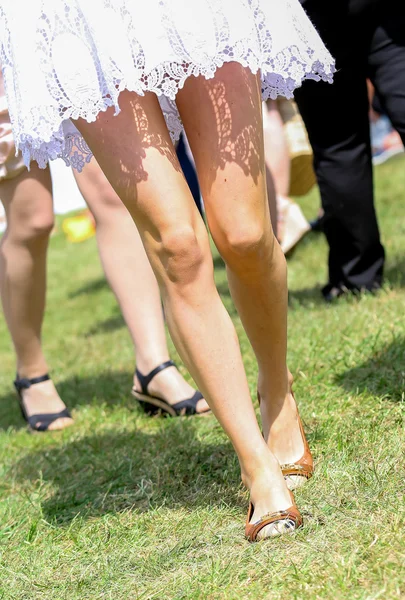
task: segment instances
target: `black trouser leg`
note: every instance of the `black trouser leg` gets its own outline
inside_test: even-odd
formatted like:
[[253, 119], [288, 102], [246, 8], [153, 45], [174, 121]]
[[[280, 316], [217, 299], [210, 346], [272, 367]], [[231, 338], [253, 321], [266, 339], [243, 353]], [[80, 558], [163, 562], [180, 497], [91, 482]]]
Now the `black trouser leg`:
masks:
[[384, 260], [384, 250], [380, 242], [379, 231], [374, 207], [372, 165], [369, 132], [368, 101], [364, 69], [354, 64], [336, 72], [334, 85], [308, 81], [296, 93], [296, 99], [308, 132], [314, 153], [314, 164], [325, 214], [324, 230], [329, 244], [329, 282], [335, 286], [343, 285], [351, 289], [374, 289], [381, 285]]
[[369, 76], [375, 87], [384, 111], [389, 117], [394, 127], [401, 136], [402, 140], [405, 146], [405, 6], [403, 2], [396, 3], [385, 0], [389, 3], [383, 12], [383, 6], [380, 6], [379, 25], [375, 31], [371, 44], [369, 58]]

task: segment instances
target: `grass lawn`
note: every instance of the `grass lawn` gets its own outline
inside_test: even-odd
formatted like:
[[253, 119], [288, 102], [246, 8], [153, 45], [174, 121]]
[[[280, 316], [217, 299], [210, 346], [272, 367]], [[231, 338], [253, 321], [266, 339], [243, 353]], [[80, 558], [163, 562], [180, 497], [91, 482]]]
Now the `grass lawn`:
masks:
[[[405, 381], [405, 158], [398, 158], [376, 169], [377, 207], [388, 258], [385, 288], [377, 295], [345, 300], [328, 307], [320, 298], [320, 285], [326, 281], [326, 245], [321, 235], [309, 234], [289, 261], [290, 306], [289, 325], [289, 365], [295, 377], [295, 390], [317, 466], [315, 477], [296, 495], [306, 523], [300, 533], [252, 546], [243, 539], [243, 527], [248, 499], [239, 482], [238, 466], [230, 444], [213, 417], [202, 419], [150, 419], [142, 415], [130, 393], [134, 363], [130, 339], [112, 295], [103, 278], [93, 238], [79, 245], [68, 244], [61, 232], [52, 238], [49, 257], [49, 290], [44, 342], [55, 382], [77, 421], [67, 432], [29, 436], [19, 414], [12, 386], [14, 359], [4, 321], [0, 318], [0, 599], [104, 600], [167, 599], [378, 599], [405, 598], [405, 439], [404, 435]], [[251, 390], [254, 398], [257, 366], [229, 296], [223, 264], [215, 254], [217, 284], [239, 334]], [[302, 202], [308, 217], [315, 213], [318, 202], [315, 190]]]

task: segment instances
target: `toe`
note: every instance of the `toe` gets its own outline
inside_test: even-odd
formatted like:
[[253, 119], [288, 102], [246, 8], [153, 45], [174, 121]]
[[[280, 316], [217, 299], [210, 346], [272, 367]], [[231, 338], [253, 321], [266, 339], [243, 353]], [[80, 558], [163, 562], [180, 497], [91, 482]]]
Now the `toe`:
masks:
[[291, 520], [285, 519], [287, 520], [281, 520], [266, 526], [259, 532], [257, 536], [257, 540], [263, 540], [269, 538], [277, 537], [285, 534], [293, 532], [295, 529], [295, 524]]
[[65, 417], [63, 418], [59, 418], [54, 421], [49, 425], [48, 430], [51, 431], [61, 430], [66, 428], [72, 425], [73, 424], [73, 420], [74, 419]]
[[289, 490], [293, 491], [303, 486], [308, 481], [307, 478], [299, 475], [289, 475], [285, 477], [286, 484]]

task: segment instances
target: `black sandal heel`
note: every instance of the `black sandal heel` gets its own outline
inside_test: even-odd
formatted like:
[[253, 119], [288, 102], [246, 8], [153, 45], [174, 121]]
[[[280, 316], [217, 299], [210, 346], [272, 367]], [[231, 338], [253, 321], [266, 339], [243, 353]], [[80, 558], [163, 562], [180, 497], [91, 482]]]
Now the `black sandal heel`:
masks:
[[67, 408], [57, 413], [35, 414], [28, 416], [25, 409], [23, 401], [23, 396], [22, 392], [34, 385], [51, 379], [48, 374], [38, 377], [29, 379], [27, 378], [21, 378], [17, 375], [14, 384], [18, 396], [21, 413], [24, 419], [28, 424], [31, 430], [38, 432], [45, 432], [53, 422], [60, 418], [72, 418]]
[[192, 397], [172, 405], [162, 398], [152, 395], [148, 393], [148, 386], [154, 377], [162, 371], [170, 367], [176, 367], [175, 363], [170, 360], [163, 363], [154, 369], [147, 375], [142, 375], [136, 368], [136, 375], [141, 386], [140, 392], [133, 387], [132, 394], [140, 403], [146, 414], [151, 415], [163, 414], [175, 417], [182, 416], [203, 415], [211, 412], [210, 409], [202, 412], [197, 412], [197, 405], [199, 400], [203, 399], [202, 394], [197, 390]]

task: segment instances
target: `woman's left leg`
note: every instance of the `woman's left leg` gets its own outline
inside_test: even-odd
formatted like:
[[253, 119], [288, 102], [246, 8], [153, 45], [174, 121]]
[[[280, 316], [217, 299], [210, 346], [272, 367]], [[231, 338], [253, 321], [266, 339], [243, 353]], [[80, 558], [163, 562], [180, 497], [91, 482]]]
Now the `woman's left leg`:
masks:
[[[169, 360], [169, 352], [166, 339], [162, 306], [158, 285], [147, 257], [138, 231], [129, 213], [113, 189], [94, 158], [80, 174], [73, 170], [79, 188], [96, 222], [96, 235], [100, 258], [107, 279], [116, 297], [134, 344], [137, 369], [143, 374], [147, 374], [159, 365]], [[157, 374], [148, 386], [148, 391], [173, 404], [193, 396], [195, 391], [185, 380], [175, 367], [171, 367]], [[197, 407], [198, 412], [205, 411], [209, 408], [205, 400], [199, 400]], [[141, 389], [136, 377], [134, 382], [136, 389]]]

